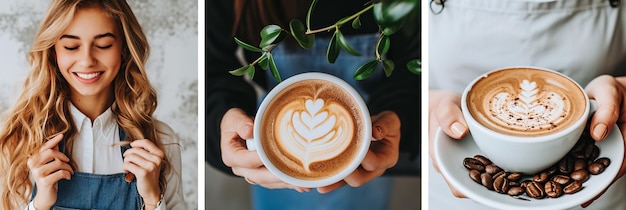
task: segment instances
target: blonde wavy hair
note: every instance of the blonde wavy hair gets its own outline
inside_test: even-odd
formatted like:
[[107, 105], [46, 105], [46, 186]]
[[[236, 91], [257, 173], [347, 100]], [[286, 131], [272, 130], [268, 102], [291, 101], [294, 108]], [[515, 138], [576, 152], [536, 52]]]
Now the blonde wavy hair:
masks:
[[[116, 117], [117, 122], [131, 139], [151, 139], [159, 148], [163, 149], [163, 144], [159, 138], [159, 132], [156, 127], [157, 121], [152, 117], [157, 105], [157, 97], [155, 89], [149, 84], [144, 65], [149, 55], [149, 43], [130, 7], [125, 0], [53, 0], [36, 34], [32, 48], [28, 53], [30, 71], [27, 76], [22, 91], [12, 109], [5, 114], [0, 132], [0, 166], [5, 172], [0, 174], [2, 209], [16, 209], [26, 204], [34, 186], [29, 179], [29, 170], [27, 163], [30, 154], [36, 155], [46, 139], [59, 133], [65, 134], [66, 154], [71, 158], [73, 141], [77, 131], [69, 112], [70, 96], [70, 87], [59, 71], [55, 58], [54, 44], [60, 37], [64, 29], [69, 25], [78, 9], [90, 7], [100, 7], [112, 17], [123, 34], [123, 43], [121, 67], [112, 84], [115, 100], [111, 108]], [[163, 193], [166, 183], [165, 178], [171, 167], [167, 156], [162, 164], [159, 184]], [[69, 162], [75, 170], [75, 163]]]

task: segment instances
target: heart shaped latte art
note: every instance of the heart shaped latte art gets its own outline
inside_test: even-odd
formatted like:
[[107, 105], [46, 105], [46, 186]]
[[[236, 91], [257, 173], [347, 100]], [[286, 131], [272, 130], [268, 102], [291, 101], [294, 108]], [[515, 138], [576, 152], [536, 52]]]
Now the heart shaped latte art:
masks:
[[515, 130], [534, 130], [544, 128], [548, 128], [552, 126], [556, 126], [558, 121], [564, 117], [565, 109], [565, 97], [560, 95], [556, 92], [550, 91], [546, 91], [542, 92], [535, 81], [523, 80], [519, 85], [519, 92], [500, 92], [496, 94], [491, 103], [492, 116], [496, 118], [503, 123]]
[[277, 143], [283, 148], [286, 153], [295, 158], [301, 163], [306, 172], [310, 172], [310, 164], [317, 162], [327, 160], [334, 158], [341, 154], [350, 144], [354, 130], [352, 127], [352, 118], [349, 112], [341, 106], [332, 102], [326, 102], [322, 99], [308, 99], [303, 101], [297, 100], [290, 103], [281, 110], [278, 116], [275, 128], [275, 134]]

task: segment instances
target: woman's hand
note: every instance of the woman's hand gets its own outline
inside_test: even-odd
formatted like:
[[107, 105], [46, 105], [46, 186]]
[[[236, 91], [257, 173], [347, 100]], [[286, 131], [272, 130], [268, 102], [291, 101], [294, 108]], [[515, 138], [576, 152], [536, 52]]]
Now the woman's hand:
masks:
[[310, 191], [310, 189], [292, 185], [284, 182], [272, 174], [263, 164], [256, 151], [249, 151], [246, 146], [245, 140], [253, 137], [253, 119], [242, 110], [238, 108], [232, 108], [225, 113], [220, 124], [221, 134], [220, 144], [221, 144], [222, 159], [226, 166], [231, 167], [234, 174], [243, 177], [251, 184], [257, 184], [266, 188], [274, 189], [279, 188], [290, 188], [299, 192]]
[[130, 143], [131, 148], [125, 151], [124, 155], [123, 171], [133, 173], [137, 180], [137, 189], [146, 206], [152, 208], [156, 208], [156, 204], [160, 201], [162, 192], [159, 186], [160, 171], [162, 162], [165, 156], [164, 152], [151, 141], [146, 139], [135, 140]]
[[325, 193], [335, 190], [347, 184], [353, 187], [358, 187], [367, 183], [375, 178], [380, 176], [388, 169], [396, 165], [399, 155], [399, 148], [401, 129], [400, 131], [401, 124], [400, 120], [396, 113], [391, 111], [384, 111], [377, 115], [371, 117], [372, 123], [372, 136], [378, 141], [372, 141], [369, 150], [360, 166], [356, 170], [343, 180], [332, 185], [318, 188], [318, 192]]
[[[455, 139], [462, 139], [467, 135], [469, 131], [460, 107], [461, 103], [461, 95], [454, 92], [435, 90], [429, 90], [429, 154], [435, 169], [439, 172], [438, 164], [434, 156], [434, 139], [438, 128], [441, 127], [444, 133]], [[460, 198], [464, 198], [465, 196], [459, 192], [452, 186], [448, 182], [448, 185], [453, 195]]]
[[28, 158], [27, 165], [37, 186], [37, 193], [33, 201], [33, 203], [36, 209], [50, 209], [57, 199], [58, 186], [57, 182], [62, 179], [71, 180], [71, 176], [74, 172], [68, 163], [70, 159], [64, 154], [59, 151], [58, 144], [63, 138], [63, 134], [58, 134], [43, 144], [39, 151], [39, 154], [32, 155]]
[[[607, 75], [603, 75], [596, 78], [589, 83], [585, 89], [589, 97], [595, 100], [597, 105], [597, 110], [591, 119], [590, 126], [591, 137], [597, 141], [603, 141], [616, 123], [622, 134], [622, 139], [626, 142], [626, 77], [615, 78]], [[617, 175], [612, 182], [613, 183], [620, 178], [626, 173], [626, 161], [624, 161], [620, 167], [620, 169]], [[595, 200], [601, 196], [606, 190], [606, 189], [591, 200], [583, 204], [582, 207], [587, 207]]]

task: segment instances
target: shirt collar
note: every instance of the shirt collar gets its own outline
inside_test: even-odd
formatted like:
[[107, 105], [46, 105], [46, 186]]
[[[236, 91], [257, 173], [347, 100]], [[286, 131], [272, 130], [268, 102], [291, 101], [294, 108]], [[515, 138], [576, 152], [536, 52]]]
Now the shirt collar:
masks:
[[105, 134], [109, 134], [112, 130], [117, 124], [112, 111], [110, 107], [106, 110], [93, 121], [95, 122], [91, 122], [89, 118], [79, 110], [70, 102], [70, 112], [71, 114], [77, 129], [77, 132], [81, 132], [83, 125], [96, 125], [96, 123], [102, 124], [101, 125], [102, 130]]

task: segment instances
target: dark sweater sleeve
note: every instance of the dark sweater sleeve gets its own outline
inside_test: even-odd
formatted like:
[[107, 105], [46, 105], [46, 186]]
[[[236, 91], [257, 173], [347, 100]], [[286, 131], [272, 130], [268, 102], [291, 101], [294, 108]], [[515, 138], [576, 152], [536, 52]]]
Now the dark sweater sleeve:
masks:
[[206, 115], [205, 122], [205, 159], [207, 163], [225, 173], [233, 175], [231, 169], [224, 165], [221, 157], [220, 140], [220, 123], [224, 114], [228, 109], [236, 107], [245, 110], [248, 115], [253, 115], [256, 107], [256, 94], [252, 86], [241, 77], [232, 76], [227, 72], [242, 66], [237, 60], [235, 55], [236, 45], [231, 34], [233, 24], [234, 14], [233, 2], [229, 0], [208, 0], [206, 6], [206, 26], [205, 30], [206, 40], [205, 44], [206, 54], [206, 63], [205, 70], [206, 74], [205, 111]]

